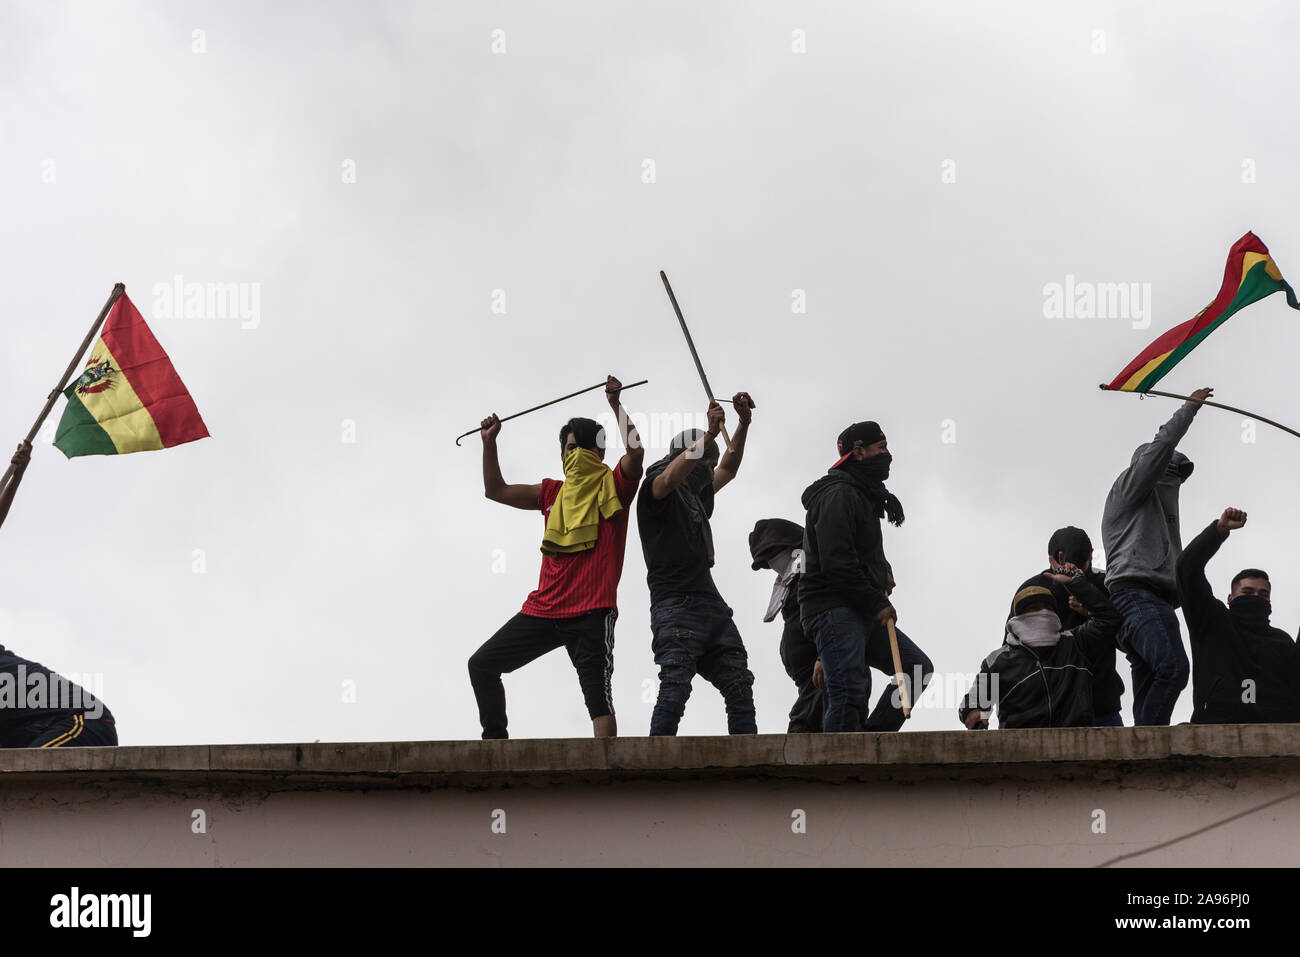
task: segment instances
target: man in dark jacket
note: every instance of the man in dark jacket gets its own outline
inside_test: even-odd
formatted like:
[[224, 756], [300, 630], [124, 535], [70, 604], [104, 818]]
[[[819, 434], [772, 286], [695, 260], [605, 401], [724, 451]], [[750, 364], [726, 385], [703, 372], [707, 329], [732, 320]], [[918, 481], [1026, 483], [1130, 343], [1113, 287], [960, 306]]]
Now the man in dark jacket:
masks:
[[780, 647], [780, 656], [787, 673], [797, 686], [798, 694], [789, 714], [788, 733], [817, 733], [822, 731], [826, 699], [815, 644], [802, 630], [797, 592], [803, 558], [802, 548], [804, 531], [801, 525], [782, 519], [759, 519], [749, 539], [753, 570], [771, 569], [778, 573], [763, 621], [770, 622], [780, 613], [784, 623]]
[[[959, 710], [959, 719], [969, 729], [988, 729], [988, 712], [996, 705], [1000, 728], [1085, 727], [1093, 724], [1092, 664], [1100, 650], [1110, 645], [1121, 618], [1102, 591], [1088, 581], [1082, 570], [1067, 561], [1060, 572], [1035, 576], [1024, 583], [1013, 598], [1012, 615], [1007, 622], [1003, 645], [984, 660], [976, 681]], [[1088, 620], [1074, 629], [1062, 629], [1052, 589], [1053, 582], [1066, 587], [1088, 613]]]
[[729, 607], [716, 589], [710, 570], [715, 560], [710, 522], [716, 494], [735, 478], [742, 460], [754, 404], [748, 393], [740, 392], [731, 400], [739, 420], [727, 452], [720, 456], [716, 440], [725, 419], [722, 407], [714, 400], [708, 408], [708, 431], [688, 430], [674, 438], [667, 455], [648, 469], [637, 498], [638, 527], [646, 564], [651, 603], [652, 650], [659, 669], [659, 692], [651, 719], [650, 735], [676, 735], [696, 673], [714, 685], [724, 697], [729, 734], [757, 733], [756, 718], [747, 653]]
[[[886, 622], [898, 620], [888, 595], [893, 583], [892, 569], [884, 555], [880, 519], [886, 518], [897, 527], [905, 520], [901, 503], [884, 486], [892, 460], [885, 436], [877, 422], [863, 421], [846, 428], [836, 441], [840, 457], [827, 473], [803, 492], [802, 501], [808, 511], [804, 539], [804, 571], [800, 578], [799, 597], [803, 629], [814, 640], [824, 672], [828, 702], [824, 722], [825, 732], [898, 731], [904, 720], [899, 697], [892, 684], [884, 689], [874, 709], [867, 715], [871, 666], [891, 676], [895, 673]], [[909, 699], [914, 704], [933, 673], [931, 661], [901, 630], [896, 633]]]
[[1300, 722], [1300, 681], [1295, 668], [1296, 644], [1287, 632], [1271, 626], [1271, 586], [1266, 571], [1247, 568], [1233, 578], [1227, 605], [1215, 598], [1205, 574], [1205, 566], [1233, 530], [1245, 527], [1247, 513], [1230, 507], [1185, 547], [1177, 567], [1179, 588], [1192, 651], [1192, 678], [1193, 704], [1192, 723], [1209, 724], [1281, 722]]
[[1105, 502], [1102, 525], [1103, 544], [1108, 563], [1106, 582], [1112, 602], [1125, 618], [1115, 642], [1131, 663], [1134, 697], [1134, 723], [1138, 725], [1168, 725], [1177, 700], [1187, 682], [1190, 668], [1175, 612], [1178, 600], [1175, 567], [1182, 548], [1179, 526], [1179, 488], [1191, 474], [1194, 466], [1177, 448], [1203, 401], [1213, 395], [1211, 388], [1200, 388], [1159, 429], [1153, 441], [1136, 448], [1129, 466], [1117, 477]]
[[[1123, 726], [1121, 714], [1121, 697], [1124, 691], [1124, 685], [1115, 668], [1115, 647], [1113, 637], [1108, 646], [1098, 648], [1098, 655], [1093, 664], [1094, 726]], [[1080, 528], [1068, 526], [1053, 532], [1048, 544], [1049, 572], [1059, 573], [1067, 563], [1081, 568], [1087, 581], [1105, 594], [1104, 573], [1092, 567], [1093, 547], [1088, 534]], [[1065, 630], [1076, 628], [1088, 620], [1088, 613], [1078, 599], [1072, 595], [1064, 585], [1053, 582], [1052, 590], [1057, 604], [1057, 613]]]
[[81, 686], [33, 661], [23, 658], [0, 645], [0, 748], [40, 748], [114, 746], [118, 744], [115, 720], [105, 705]]

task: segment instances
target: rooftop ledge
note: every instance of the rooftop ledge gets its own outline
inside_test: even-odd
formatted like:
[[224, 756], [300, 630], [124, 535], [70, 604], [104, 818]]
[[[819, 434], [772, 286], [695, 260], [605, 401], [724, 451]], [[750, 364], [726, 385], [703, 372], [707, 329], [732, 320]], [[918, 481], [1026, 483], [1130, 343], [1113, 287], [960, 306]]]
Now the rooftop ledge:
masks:
[[1277, 766], [1300, 771], [1300, 725], [1182, 725], [1170, 727], [1099, 728], [839, 734], [541, 739], [226, 745], [0, 750], [0, 785], [24, 782], [54, 784], [119, 780], [237, 785], [255, 782], [258, 790], [548, 786], [636, 780], [778, 778], [802, 780], [902, 780], [1073, 772], [1088, 769], [1218, 769]]

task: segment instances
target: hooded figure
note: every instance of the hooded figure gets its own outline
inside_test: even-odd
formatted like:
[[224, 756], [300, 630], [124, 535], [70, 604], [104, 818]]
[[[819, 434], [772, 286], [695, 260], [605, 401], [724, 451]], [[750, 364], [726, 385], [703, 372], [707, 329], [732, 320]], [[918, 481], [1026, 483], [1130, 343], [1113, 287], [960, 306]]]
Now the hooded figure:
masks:
[[814, 682], [814, 673], [818, 659], [815, 643], [802, 630], [798, 598], [798, 582], [802, 570], [804, 529], [796, 523], [781, 518], [759, 519], [749, 537], [753, 570], [771, 569], [777, 572], [764, 620], [770, 622], [780, 613], [784, 623], [779, 651], [785, 671], [798, 688], [797, 698], [790, 711], [787, 733], [817, 733], [822, 731], [826, 701], [825, 694]]
[[985, 659], [974, 684], [959, 709], [959, 720], [969, 728], [987, 727], [987, 716], [996, 708], [1000, 728], [1085, 727], [1093, 724], [1092, 676], [1097, 658], [1110, 647], [1121, 618], [1101, 590], [1089, 582], [1080, 569], [1064, 587], [1081, 602], [1090, 615], [1085, 623], [1073, 629], [1062, 629], [1051, 587], [1057, 583], [1044, 574], [1029, 579], [1016, 591], [1004, 633], [1004, 644]]
[[1194, 469], [1190, 460], [1176, 449], [1200, 406], [1191, 400], [1183, 404], [1158, 431], [1153, 441], [1137, 447], [1129, 466], [1116, 479], [1105, 502], [1101, 527], [1107, 563], [1106, 583], [1112, 601], [1125, 619], [1115, 642], [1130, 662], [1134, 695], [1134, 721], [1136, 725], [1168, 725], [1178, 697], [1188, 681], [1190, 667], [1175, 612], [1178, 601], [1176, 569], [1181, 550], [1179, 519], [1179, 490]]

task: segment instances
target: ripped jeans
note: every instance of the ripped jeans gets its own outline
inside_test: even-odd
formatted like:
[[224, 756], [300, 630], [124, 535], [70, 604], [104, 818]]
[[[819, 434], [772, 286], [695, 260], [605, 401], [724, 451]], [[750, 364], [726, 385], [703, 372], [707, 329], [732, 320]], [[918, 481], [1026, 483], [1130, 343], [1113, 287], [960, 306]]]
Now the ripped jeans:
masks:
[[732, 609], [719, 598], [679, 594], [656, 602], [651, 605], [652, 648], [659, 671], [659, 692], [651, 721], [650, 736], [675, 735], [691, 691], [691, 681], [698, 672], [724, 696], [729, 734], [757, 734], [752, 688], [754, 678], [748, 667], [747, 654], [732, 616]]

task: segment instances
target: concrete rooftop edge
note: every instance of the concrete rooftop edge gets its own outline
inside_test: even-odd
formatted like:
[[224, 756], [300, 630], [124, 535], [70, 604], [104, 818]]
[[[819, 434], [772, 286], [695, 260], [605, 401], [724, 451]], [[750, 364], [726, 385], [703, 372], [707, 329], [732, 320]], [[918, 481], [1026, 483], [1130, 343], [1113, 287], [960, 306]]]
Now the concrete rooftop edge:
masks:
[[897, 775], [936, 767], [960, 773], [989, 767], [1049, 768], [1062, 765], [1146, 764], [1171, 760], [1198, 761], [1300, 759], [1300, 725], [1184, 725], [1169, 727], [1099, 728], [921, 732], [883, 734], [627, 737], [608, 739], [542, 739], [168, 746], [0, 751], [0, 782], [71, 777], [93, 781], [127, 776], [212, 784], [254, 778], [275, 789], [320, 786], [439, 786], [637, 779], [661, 779], [696, 775], [825, 777]]

